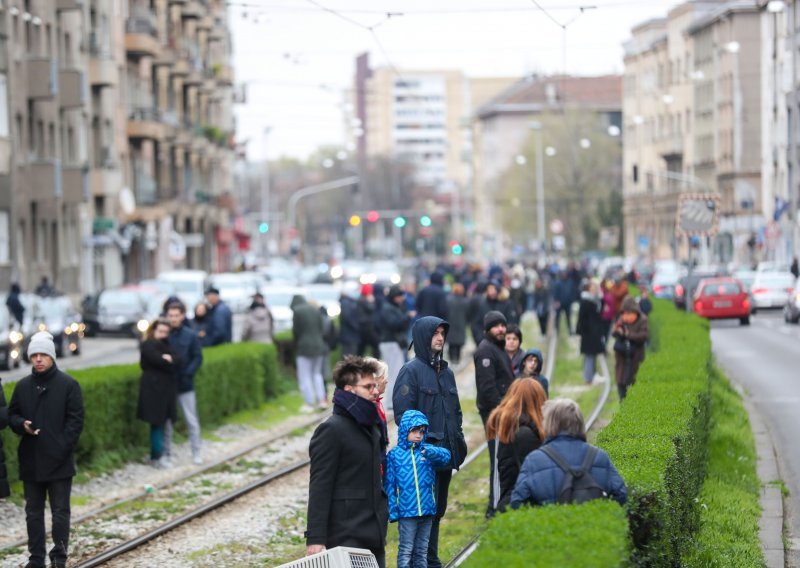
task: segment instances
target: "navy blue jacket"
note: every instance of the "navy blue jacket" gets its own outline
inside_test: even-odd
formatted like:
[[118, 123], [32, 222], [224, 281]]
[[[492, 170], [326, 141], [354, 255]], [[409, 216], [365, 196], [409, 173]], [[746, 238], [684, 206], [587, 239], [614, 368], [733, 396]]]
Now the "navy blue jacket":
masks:
[[437, 317], [444, 319], [448, 319], [448, 305], [447, 294], [443, 287], [443, 278], [440, 273], [436, 272], [431, 275], [431, 283], [419, 292], [416, 299], [416, 310], [420, 317], [429, 316]]
[[358, 307], [358, 302], [354, 299], [348, 296], [343, 295], [340, 299], [341, 308], [340, 321], [339, 341], [343, 344], [357, 344], [360, 339], [359, 314]]
[[[565, 474], [561, 468], [539, 449], [528, 454], [519, 473], [512, 495], [511, 503], [513, 509], [525, 504], [545, 505], [555, 503], [561, 490]], [[612, 463], [607, 453], [599, 448], [591, 470], [592, 477], [613, 499], [623, 505], [627, 499], [627, 491], [624, 481]], [[544, 445], [549, 445], [554, 449], [575, 469], [580, 468], [589, 446], [587, 442], [575, 437], [561, 434], [555, 437], [547, 439]]]
[[207, 332], [203, 342], [203, 346], [213, 346], [232, 342], [232, 314], [228, 306], [221, 300], [217, 305], [210, 309], [207, 316], [208, 322]]
[[202, 363], [202, 353], [200, 341], [194, 329], [185, 322], [180, 328], [171, 329], [167, 341], [176, 359], [176, 366], [177, 389], [179, 393], [194, 391], [194, 377]]
[[462, 429], [463, 418], [454, 373], [442, 358], [440, 353], [433, 355], [431, 348], [433, 334], [438, 326], [444, 326], [446, 335], [450, 325], [442, 319], [427, 315], [416, 321], [412, 328], [412, 340], [415, 351], [415, 358], [406, 363], [400, 370], [394, 388], [392, 397], [395, 421], [399, 424], [405, 411], [411, 409], [422, 411], [429, 420], [428, 440], [431, 444], [451, 450], [451, 469], [458, 469], [465, 459], [467, 448]]

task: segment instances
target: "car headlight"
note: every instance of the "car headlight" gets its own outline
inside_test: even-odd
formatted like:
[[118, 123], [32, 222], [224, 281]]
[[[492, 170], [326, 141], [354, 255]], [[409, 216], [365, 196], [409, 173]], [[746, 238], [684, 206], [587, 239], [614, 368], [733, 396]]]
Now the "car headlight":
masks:
[[401, 278], [399, 274], [396, 273], [391, 275], [390, 280], [392, 284], [399, 284], [401, 280]]
[[137, 322], [136, 327], [139, 332], [144, 333], [146, 332], [150, 324], [149, 323], [146, 319], [142, 319]]
[[64, 330], [65, 335], [69, 336], [72, 332], [72, 330], [70, 326], [66, 326]]
[[22, 341], [23, 339], [23, 334], [19, 332], [14, 330], [9, 333], [9, 342], [13, 344], [14, 343], [18, 343]]
[[328, 316], [332, 318], [335, 317], [339, 316], [341, 312], [341, 310], [340, 306], [334, 305], [327, 307], [327, 312]]
[[330, 269], [330, 274], [333, 279], [338, 279], [342, 277], [344, 273], [344, 270], [339, 266], [335, 266]]
[[72, 332], [78, 332], [80, 327], [78, 323], [74, 322], [69, 326]]

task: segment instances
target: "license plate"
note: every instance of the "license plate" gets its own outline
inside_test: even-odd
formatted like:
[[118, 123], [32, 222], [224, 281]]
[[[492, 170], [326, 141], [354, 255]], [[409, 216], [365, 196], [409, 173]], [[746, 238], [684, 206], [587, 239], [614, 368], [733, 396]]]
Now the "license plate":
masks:
[[712, 304], [714, 308], [727, 308], [732, 307], [732, 302], [730, 301], [716, 301]]

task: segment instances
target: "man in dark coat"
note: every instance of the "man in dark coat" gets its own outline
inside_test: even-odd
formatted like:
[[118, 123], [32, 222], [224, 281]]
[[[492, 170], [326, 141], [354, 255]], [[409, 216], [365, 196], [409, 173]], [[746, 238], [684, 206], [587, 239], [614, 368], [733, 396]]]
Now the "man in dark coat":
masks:
[[52, 517], [52, 534], [54, 545], [49, 554], [51, 566], [66, 567], [70, 525], [70, 497], [73, 477], [76, 473], [74, 451], [84, 425], [84, 407], [80, 385], [73, 378], [59, 370], [55, 363], [56, 355], [52, 335], [44, 330], [33, 335], [28, 348], [28, 355], [33, 367], [32, 373], [19, 381], [15, 386], [8, 409], [9, 421], [12, 430], [22, 437], [18, 451], [20, 475], [24, 488], [27, 531], [30, 568], [44, 568], [46, 563], [45, 498], [49, 498]]
[[[473, 354], [477, 393], [477, 407], [482, 420], [485, 427], [490, 413], [498, 406], [514, 379], [514, 375], [511, 360], [505, 351], [505, 340], [507, 329], [507, 322], [505, 317], [500, 311], [490, 311], [485, 314], [483, 323], [484, 337]], [[488, 446], [490, 458], [490, 487], [487, 511], [487, 517], [491, 517], [494, 513], [494, 498], [493, 494], [494, 480], [494, 465], [495, 440], [488, 440]]]
[[232, 342], [232, 312], [225, 302], [220, 297], [219, 290], [214, 287], [209, 287], [206, 291], [206, 298], [209, 305], [208, 318], [208, 326], [205, 338], [203, 342], [203, 346], [213, 346]]
[[422, 411], [429, 419], [428, 442], [450, 450], [452, 461], [449, 467], [436, 471], [436, 495], [437, 511], [431, 530], [428, 549], [428, 567], [437, 568], [442, 566], [438, 553], [439, 524], [446, 511], [449, 486], [453, 469], [458, 469], [465, 459], [467, 449], [462, 428], [463, 418], [454, 374], [442, 356], [449, 324], [440, 318], [428, 316], [415, 321], [412, 328], [412, 343], [416, 356], [404, 365], [397, 378], [392, 395], [395, 421], [399, 424], [405, 411], [411, 409]]
[[468, 308], [469, 300], [466, 298], [464, 286], [459, 283], [453, 284], [452, 293], [448, 299], [448, 308], [450, 328], [447, 339], [448, 343], [450, 364], [458, 364], [460, 361], [461, 351], [466, 341], [466, 332], [468, 321]]
[[[5, 458], [2, 438], [0, 438], [0, 499], [8, 497], [10, 494], [10, 487], [9, 487], [7, 470], [5, 464]], [[8, 424], [8, 409], [6, 403], [5, 396], [2, 387], [2, 383], [0, 380], [0, 430], [4, 429]]]
[[333, 414], [315, 430], [309, 445], [310, 473], [306, 539], [308, 556], [339, 546], [346, 546], [369, 549], [375, 554], [379, 567], [385, 568], [385, 549], [388, 520], [388, 500], [383, 488], [381, 469], [384, 457], [383, 430], [375, 401], [378, 394], [378, 385], [374, 375], [378, 367], [357, 356], [349, 356], [337, 363], [333, 373], [336, 389], [333, 399]]
[[308, 412], [317, 406], [328, 407], [327, 395], [322, 374], [324, 355], [327, 349], [324, 338], [324, 323], [322, 315], [318, 308], [309, 304], [303, 296], [295, 294], [290, 305], [293, 311], [293, 332], [296, 360], [296, 370], [299, 389], [304, 399], [305, 405], [302, 410]]
[[363, 357], [366, 353], [368, 347], [373, 357], [379, 357], [379, 339], [377, 331], [375, 328], [375, 317], [378, 307], [372, 284], [364, 284], [361, 288], [361, 295], [357, 302], [358, 308], [359, 341], [358, 354]]
[[341, 347], [342, 356], [357, 354], [359, 346], [360, 336], [358, 302], [354, 298], [344, 293], [340, 296], [340, 302], [341, 312], [339, 320], [340, 324], [339, 333], [339, 340]]
[[596, 370], [596, 359], [598, 355], [605, 352], [606, 326], [601, 316], [602, 306], [602, 298], [598, 283], [591, 282], [585, 291], [581, 293], [576, 331], [580, 338], [580, 351], [584, 356], [584, 366], [583, 375], [585, 384], [592, 384]]
[[10, 290], [6, 300], [6, 305], [10, 313], [19, 324], [21, 326], [23, 325], [23, 321], [25, 308], [20, 300], [21, 287], [16, 283], [11, 283]]
[[430, 275], [430, 283], [419, 292], [416, 299], [416, 309], [418, 317], [431, 316], [438, 317], [444, 320], [448, 319], [448, 311], [447, 294], [444, 289], [444, 277], [441, 272], [436, 271]]
[[[184, 417], [188, 431], [190, 444], [193, 456], [193, 463], [199, 465], [203, 463], [201, 452], [201, 428], [197, 408], [194, 378], [202, 363], [202, 354], [201, 343], [195, 330], [185, 321], [185, 305], [179, 301], [171, 304], [167, 308], [166, 315], [171, 327], [170, 333], [167, 341], [175, 358], [175, 370], [177, 382], [178, 402]], [[170, 465], [170, 461], [172, 434], [172, 420], [166, 420], [163, 449], [164, 465]]]
[[[387, 382], [387, 388], [389, 392], [393, 391], [397, 376], [401, 368], [405, 363], [405, 355], [408, 343], [408, 333], [412, 319], [409, 313], [404, 310], [405, 298], [404, 292], [398, 285], [394, 285], [389, 290], [384, 301], [379, 309], [377, 317], [377, 326], [380, 337], [379, 347], [380, 351], [380, 358], [388, 365]], [[392, 402], [389, 398], [386, 410], [392, 410]]]

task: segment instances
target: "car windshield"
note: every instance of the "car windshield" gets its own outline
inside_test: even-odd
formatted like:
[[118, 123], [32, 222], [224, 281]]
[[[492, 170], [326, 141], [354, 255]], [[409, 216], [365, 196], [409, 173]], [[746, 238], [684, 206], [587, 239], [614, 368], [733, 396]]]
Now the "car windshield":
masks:
[[704, 285], [701, 295], [708, 296], [736, 295], [742, 292], [741, 291], [738, 284], [733, 282], [725, 282], [723, 283], [711, 283]]
[[337, 301], [339, 297], [339, 292], [334, 288], [316, 288], [307, 290], [307, 295], [311, 298], [318, 301]]
[[134, 291], [114, 290], [109, 290], [102, 293], [99, 300], [99, 306], [101, 310], [119, 313], [135, 313], [141, 311], [143, 305], [143, 301], [139, 293]]
[[168, 281], [175, 293], [193, 293], [202, 294], [203, 290], [202, 282], [197, 281], [181, 280], [172, 280]]
[[266, 305], [271, 306], [276, 306], [289, 307], [292, 299], [296, 294], [296, 292], [273, 292], [267, 291], [264, 293]]
[[36, 310], [40, 317], [53, 318], [64, 318], [73, 311], [71, 305], [70, 300], [66, 297], [45, 297], [38, 300]]

